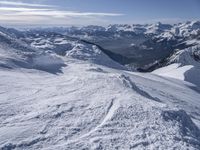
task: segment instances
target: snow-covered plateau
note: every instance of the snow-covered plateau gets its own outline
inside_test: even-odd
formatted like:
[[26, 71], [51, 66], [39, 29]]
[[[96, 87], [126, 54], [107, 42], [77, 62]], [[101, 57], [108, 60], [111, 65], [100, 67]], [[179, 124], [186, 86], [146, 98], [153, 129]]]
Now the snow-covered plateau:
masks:
[[[199, 61], [200, 55], [198, 45], [192, 45], [189, 47], [174, 51], [171, 54], [160, 67], [152, 72], [145, 73], [128, 71], [125, 65], [119, 63], [111, 59], [113, 55], [98, 45], [94, 45], [72, 37], [68, 37], [51, 32], [39, 33], [41, 32], [33, 33], [19, 34], [17, 30], [12, 31], [12, 35], [9, 29], [2, 28], [0, 32], [0, 150], [33, 150], [37, 149], [46, 150], [75, 150], [80, 149], [111, 150], [118, 149], [127, 150], [131, 149], [152, 150], [156, 149], [163, 150], [169, 149], [186, 150], [200, 150], [200, 65]], [[115, 58], [121, 58], [121, 55], [115, 55]], [[149, 28], [148, 32], [153, 32]], [[182, 25], [179, 29], [183, 30]]]

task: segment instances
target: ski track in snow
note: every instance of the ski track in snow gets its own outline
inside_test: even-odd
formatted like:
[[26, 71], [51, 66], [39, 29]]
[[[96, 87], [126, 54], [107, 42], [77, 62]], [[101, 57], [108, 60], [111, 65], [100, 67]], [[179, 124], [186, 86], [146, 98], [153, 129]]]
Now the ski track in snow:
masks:
[[80, 139], [84, 138], [90, 135], [94, 132], [98, 130], [100, 128], [110, 119], [111, 119], [114, 113], [118, 108], [119, 106], [119, 102], [117, 100], [113, 99], [112, 99], [109, 106], [108, 107], [105, 117], [102, 122], [89, 132], [86, 134], [80, 137]]
[[89, 136], [93, 133], [95, 132], [100, 128], [110, 119], [111, 119], [114, 113], [118, 108], [119, 106], [119, 102], [117, 101], [118, 100], [112, 99], [109, 106], [108, 106], [106, 114], [104, 118], [101, 123], [97, 125], [94, 129], [91, 130], [87, 133], [83, 135], [75, 140], [70, 141], [66, 143], [66, 145], [69, 144], [73, 144], [71, 143], [77, 142]]

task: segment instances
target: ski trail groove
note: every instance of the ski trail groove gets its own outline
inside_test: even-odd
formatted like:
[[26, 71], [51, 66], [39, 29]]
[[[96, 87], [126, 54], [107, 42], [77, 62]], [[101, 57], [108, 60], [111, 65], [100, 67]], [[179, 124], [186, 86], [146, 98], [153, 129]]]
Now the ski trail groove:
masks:
[[119, 101], [114, 98], [112, 99], [111, 100], [111, 101], [107, 109], [106, 114], [104, 118], [100, 124], [95, 127], [95, 128], [91, 130], [87, 133], [79, 137], [78, 139], [69, 141], [67, 144], [70, 144], [78, 141], [86, 137], [87, 137], [96, 131], [104, 125], [107, 121], [111, 119], [114, 114], [114, 113], [119, 107]]
[[101, 127], [109, 120], [111, 119], [114, 114], [114, 113], [119, 107], [119, 102], [115, 100], [117, 99], [112, 99], [109, 106], [108, 107], [106, 115], [102, 122], [89, 132], [81, 136], [80, 139], [83, 138], [84, 138], [90, 135], [96, 131]]

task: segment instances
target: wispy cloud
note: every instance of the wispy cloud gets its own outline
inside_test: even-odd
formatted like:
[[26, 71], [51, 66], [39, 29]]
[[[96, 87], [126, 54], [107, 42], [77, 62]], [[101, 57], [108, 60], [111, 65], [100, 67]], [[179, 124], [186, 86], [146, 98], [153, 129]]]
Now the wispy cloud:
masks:
[[6, 1], [0, 1], [0, 5], [5, 5], [18, 6], [22, 6], [35, 7], [54, 7], [56, 6], [46, 5], [38, 4], [26, 3], [20, 2]]
[[[36, 15], [41, 16], [50, 16], [54, 17], [52, 16], [61, 17], [89, 17], [91, 16], [96, 17], [94, 16], [99, 17], [104, 17], [108, 16], [107, 17], [117, 16], [121, 16], [124, 14], [110, 13], [103, 13], [87, 12], [83, 12], [67, 11], [51, 10], [45, 9], [47, 10], [43, 9], [33, 9], [21, 8], [23, 9], [19, 8], [23, 11], [18, 10], [20, 9], [18, 8], [6, 8], [2, 9], [3, 10], [17, 11], [19, 13], [12, 14], [13, 16], [17, 15], [24, 16], [33, 16], [31, 15], [38, 16]], [[1, 10], [1, 9], [0, 7], [0, 12]]]
[[20, 12], [24, 12], [24, 13], [28, 12], [39, 11], [49, 11], [53, 9], [49, 9], [45, 8], [44, 9], [38, 8], [29, 8], [19, 7], [21, 8], [15, 7], [0, 7], [0, 12], [9, 11], [11, 13]]
[[88, 12], [70, 11], [62, 10], [62, 9], [58, 7], [48, 6], [50, 5], [33, 4], [18, 2], [4, 1], [0, 1], [0, 6], [1, 4], [0, 11], [0, 22], [7, 23], [20, 23], [25, 24], [28, 22], [32, 24], [50, 24], [48, 23], [57, 24], [64, 24], [68, 23], [73, 24], [81, 24], [88, 23], [93, 24], [97, 23], [104, 22], [106, 17], [119, 17], [125, 14], [117, 13], [97, 12]]

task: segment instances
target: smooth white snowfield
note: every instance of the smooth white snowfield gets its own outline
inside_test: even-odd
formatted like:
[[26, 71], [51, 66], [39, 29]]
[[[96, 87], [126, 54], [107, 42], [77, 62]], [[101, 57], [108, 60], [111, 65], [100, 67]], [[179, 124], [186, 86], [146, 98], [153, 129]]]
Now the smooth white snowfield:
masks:
[[69, 58], [65, 58], [66, 66], [62, 69], [62, 73], [56, 75], [47, 72], [31, 69], [10, 69], [0, 68], [0, 75], [0, 149], [4, 150], [19, 149], [39, 149], [52, 150], [57, 149], [61, 150], [68, 149], [182, 149], [200, 149], [200, 95], [193, 85], [183, 81], [158, 76], [151, 74], [147, 74], [133, 73], [121, 70], [113, 69], [91, 63], [87, 61], [83, 61]]

